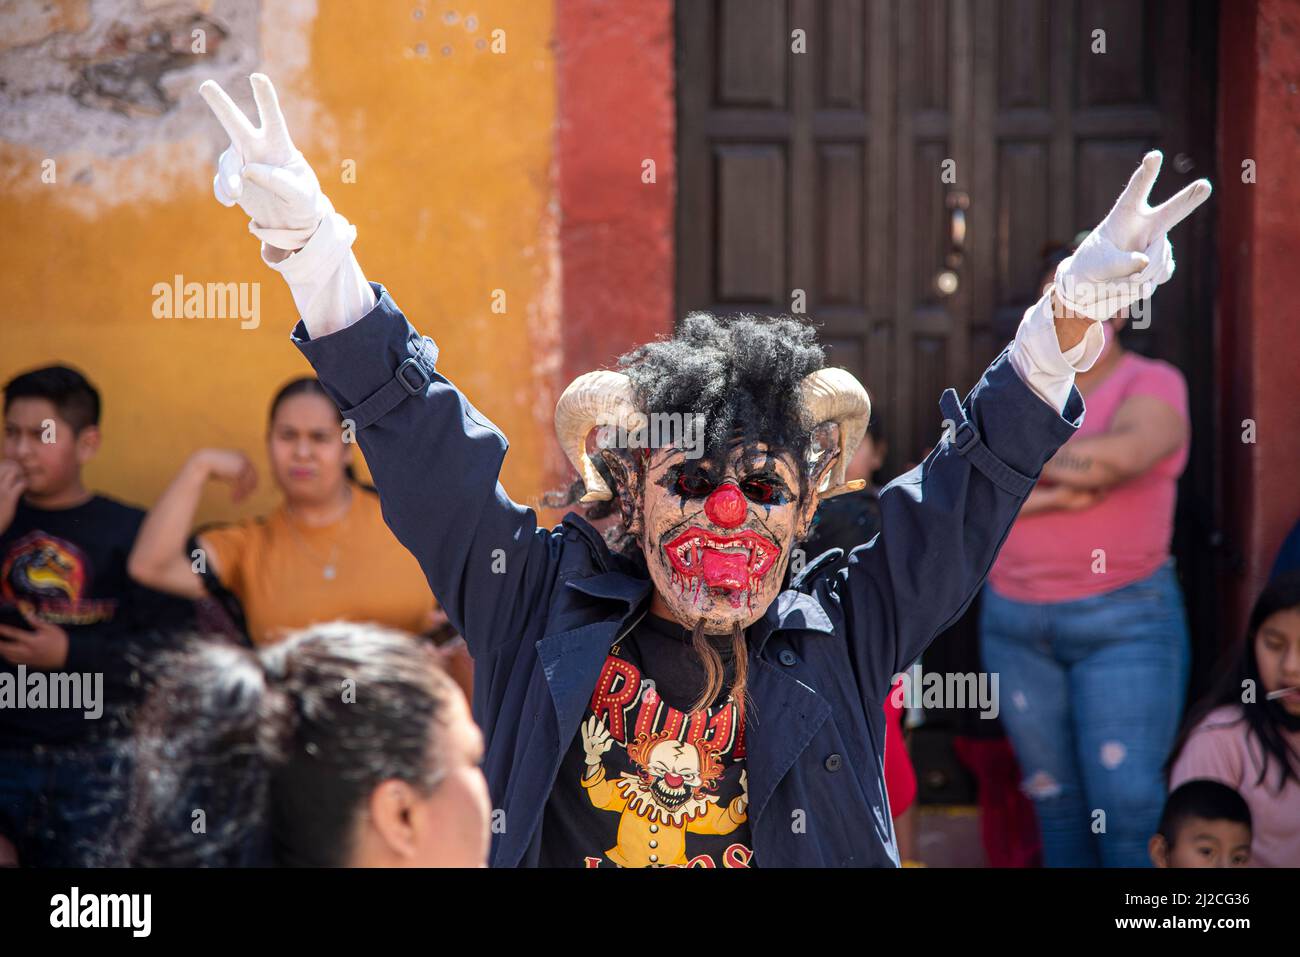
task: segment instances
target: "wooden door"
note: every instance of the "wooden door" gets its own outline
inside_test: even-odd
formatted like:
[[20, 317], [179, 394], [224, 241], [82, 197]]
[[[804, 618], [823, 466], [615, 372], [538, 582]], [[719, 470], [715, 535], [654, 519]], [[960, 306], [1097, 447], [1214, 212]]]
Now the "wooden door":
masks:
[[[1155, 200], [1212, 171], [1216, 7], [1180, 0], [680, 0], [677, 6], [679, 177], [677, 311], [792, 312], [803, 300], [836, 364], [856, 372], [868, 388], [890, 443], [889, 476], [921, 457], [939, 433], [938, 396], [949, 385], [964, 394], [1011, 337], [1026, 305], [1036, 297], [1040, 254], [1047, 241], [1067, 241], [1105, 214], [1144, 152], [1159, 147], [1166, 157]], [[1191, 461], [1182, 485], [1176, 546], [1199, 646], [1208, 646], [1214, 588], [1215, 465], [1212, 407], [1213, 212], [1205, 208], [1173, 233], [1178, 271], [1157, 297], [1149, 328], [1128, 336], [1130, 348], [1174, 362], [1189, 379], [1194, 437]], [[953, 219], [960, 211], [966, 229], [959, 260], [954, 260]], [[945, 270], [957, 274], [955, 291], [936, 283]]]

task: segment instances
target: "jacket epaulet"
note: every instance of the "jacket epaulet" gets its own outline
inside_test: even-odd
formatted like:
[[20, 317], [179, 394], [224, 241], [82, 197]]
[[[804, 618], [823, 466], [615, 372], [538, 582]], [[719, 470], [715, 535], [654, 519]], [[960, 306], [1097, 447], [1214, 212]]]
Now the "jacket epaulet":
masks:
[[796, 574], [791, 577], [790, 588], [801, 591], [811, 593], [814, 579], [819, 572], [832, 569], [844, 556], [844, 550], [840, 548], [831, 548], [814, 559], [806, 565]]

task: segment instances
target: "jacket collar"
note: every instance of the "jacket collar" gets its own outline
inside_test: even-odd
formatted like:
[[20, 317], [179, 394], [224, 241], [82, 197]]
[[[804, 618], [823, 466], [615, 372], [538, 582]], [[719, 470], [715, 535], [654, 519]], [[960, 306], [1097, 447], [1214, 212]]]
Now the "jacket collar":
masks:
[[643, 602], [651, 594], [652, 582], [647, 578], [636, 577], [619, 571], [609, 571], [584, 578], [570, 580], [566, 583], [568, 587], [587, 595], [598, 598], [625, 602], [630, 610]]
[[794, 590], [787, 590], [780, 593], [761, 618], [750, 627], [748, 638], [751, 647], [760, 654], [771, 635], [777, 631], [796, 630], [814, 631], [829, 634], [834, 634], [834, 624], [820, 602], [810, 594]]

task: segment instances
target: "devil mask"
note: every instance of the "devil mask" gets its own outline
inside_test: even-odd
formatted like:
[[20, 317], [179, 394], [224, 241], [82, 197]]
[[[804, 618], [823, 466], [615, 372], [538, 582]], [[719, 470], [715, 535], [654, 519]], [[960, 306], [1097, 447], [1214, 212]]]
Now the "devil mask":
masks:
[[[653, 609], [689, 629], [701, 624], [707, 634], [728, 634], [759, 619], [778, 594], [793, 549], [805, 536], [819, 500], [849, 489], [843, 473], [864, 433], [869, 416], [867, 393], [848, 371], [826, 368], [813, 328], [794, 319], [746, 317], [723, 320], [699, 312], [688, 317], [673, 338], [649, 344], [621, 358], [621, 372], [603, 371], [581, 376], [567, 388], [556, 407], [556, 432], [568, 457], [584, 478], [586, 503], [618, 498], [625, 531], [640, 545], [655, 588]], [[815, 454], [811, 439], [815, 428], [828, 425], [834, 440], [831, 448]], [[612, 490], [591, 458], [597, 454], [615, 480]]]

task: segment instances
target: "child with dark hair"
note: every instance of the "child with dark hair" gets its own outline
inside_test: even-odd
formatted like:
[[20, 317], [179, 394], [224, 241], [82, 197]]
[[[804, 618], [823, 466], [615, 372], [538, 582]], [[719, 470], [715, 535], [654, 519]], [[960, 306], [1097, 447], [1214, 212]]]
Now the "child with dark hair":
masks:
[[1153, 866], [1166, 868], [1246, 867], [1251, 861], [1252, 822], [1249, 807], [1238, 792], [1221, 782], [1207, 779], [1195, 779], [1183, 783], [1168, 796], [1157, 833], [1150, 838], [1149, 853]]
[[[127, 557], [145, 513], [85, 488], [80, 470], [96, 455], [100, 446], [100, 395], [81, 373], [60, 365], [19, 374], [4, 387], [4, 459], [0, 463], [0, 604], [5, 618], [0, 634], [0, 835], [15, 845], [20, 864], [54, 866], [79, 865], [112, 813], [112, 744], [126, 733], [131, 709], [140, 694], [136, 665], [150, 655], [169, 628], [189, 626], [192, 606], [136, 586], [126, 574]], [[78, 688], [82, 701], [40, 699], [39, 689]], [[145, 624], [156, 631], [149, 641], [137, 637]]]
[[1250, 808], [1253, 820], [1253, 860], [1262, 867], [1300, 867], [1300, 571], [1273, 579], [1260, 594], [1250, 616], [1246, 638], [1232, 650], [1229, 665], [1221, 669], [1219, 681], [1192, 712], [1173, 749], [1168, 765], [1171, 789], [1189, 780], [1207, 778], [1222, 782], [1238, 790]]
[[[304, 630], [256, 652], [228, 643], [202, 640], [157, 661], [154, 690], [143, 708], [132, 747], [136, 772], [130, 802], [101, 863], [171, 867], [259, 865], [326, 867], [341, 866], [485, 866], [491, 808], [481, 770], [482, 739], [455, 684], [439, 666], [439, 655], [430, 643], [381, 627], [334, 622]], [[203, 809], [205, 827], [194, 828], [194, 808]]]

